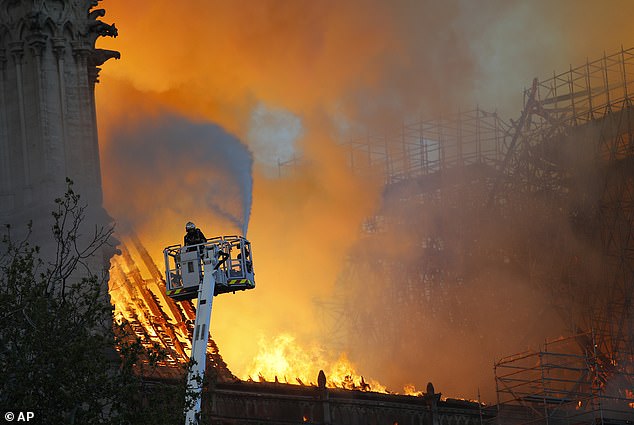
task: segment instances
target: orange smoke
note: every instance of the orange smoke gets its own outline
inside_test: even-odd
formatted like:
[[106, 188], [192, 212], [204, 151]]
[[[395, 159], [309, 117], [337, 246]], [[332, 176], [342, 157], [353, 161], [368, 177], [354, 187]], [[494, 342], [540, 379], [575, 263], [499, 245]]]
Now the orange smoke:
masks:
[[[502, 0], [468, 5], [464, 2], [406, 1], [241, 1], [137, 2], [110, 0], [103, 2], [108, 22], [114, 21], [120, 30], [118, 39], [100, 41], [100, 47], [119, 50], [123, 59], [105, 64], [97, 90], [97, 105], [106, 209], [119, 221], [131, 221], [159, 265], [162, 247], [181, 241], [183, 224], [193, 216], [202, 228], [214, 229], [208, 236], [235, 231], [212, 212], [197, 206], [196, 191], [179, 191], [179, 175], [171, 173], [169, 163], [159, 170], [149, 165], [129, 170], [124, 183], [114, 175], [118, 173], [115, 136], [164, 120], [166, 115], [184, 117], [192, 123], [215, 123], [252, 150], [254, 158], [253, 201], [248, 237], [253, 244], [257, 289], [247, 293], [220, 297], [214, 305], [211, 331], [231, 369], [240, 377], [249, 373], [252, 360], [262, 353], [256, 341], [273, 335], [291, 334], [299, 346], [330, 343], [314, 301], [328, 298], [363, 220], [375, 210], [380, 195], [380, 182], [363, 180], [348, 171], [345, 152], [336, 143], [358, 129], [377, 133], [397, 126], [404, 119], [471, 107], [478, 101], [491, 109], [510, 105], [513, 119], [521, 106], [519, 96], [523, 84], [557, 66], [555, 57], [577, 62], [579, 54], [573, 47], [616, 49], [623, 43], [634, 43], [634, 36], [604, 32], [583, 20], [601, 16], [600, 26], [622, 21], [630, 14], [598, 4], [593, 7], [602, 13], [592, 13], [575, 1], [574, 10], [585, 12], [571, 22], [568, 14], [571, 5], [532, 2], [515, 8]], [[253, 116], [257, 108], [290, 113], [300, 122], [301, 130], [288, 148], [303, 160], [289, 176], [277, 180], [255, 142]], [[591, 47], [585, 42], [565, 44], [563, 27], [585, 35], [590, 27], [597, 29]], [[148, 175], [153, 177], [140, 191], [127, 190]], [[393, 365], [378, 380], [404, 374]], [[453, 377], [471, 391], [477, 384]], [[198, 180], [206, 174], [204, 169], [191, 170]], [[279, 127], [277, 138], [287, 137], [288, 129]], [[628, 22], [610, 28], [630, 28]], [[187, 207], [171, 208], [172, 203]]]

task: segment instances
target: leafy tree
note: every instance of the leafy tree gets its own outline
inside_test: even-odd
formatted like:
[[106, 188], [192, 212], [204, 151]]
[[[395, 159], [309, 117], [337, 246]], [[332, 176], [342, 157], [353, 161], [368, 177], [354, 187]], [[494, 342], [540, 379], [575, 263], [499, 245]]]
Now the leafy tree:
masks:
[[128, 330], [127, 324], [114, 324], [112, 307], [107, 292], [107, 276], [99, 276], [92, 271], [90, 265], [108, 243], [113, 232], [112, 227], [96, 227], [89, 237], [83, 236], [86, 208], [68, 180], [68, 187], [64, 196], [55, 200], [56, 208], [53, 214], [52, 236], [57, 248], [55, 257], [48, 261], [43, 260], [38, 247], [29, 244], [30, 232], [24, 240], [14, 241], [8, 226], [2, 240], [2, 251], [0, 255], [0, 407], [4, 412], [34, 411], [36, 423], [57, 424], [171, 424], [181, 422], [184, 383], [149, 381], [145, 376], [163, 355], [158, 347], [148, 350]]

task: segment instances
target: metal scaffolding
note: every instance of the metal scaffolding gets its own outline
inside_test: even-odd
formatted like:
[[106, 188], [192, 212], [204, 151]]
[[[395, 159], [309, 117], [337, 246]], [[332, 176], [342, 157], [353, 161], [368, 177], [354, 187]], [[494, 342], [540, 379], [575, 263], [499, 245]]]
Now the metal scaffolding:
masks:
[[532, 87], [525, 92], [525, 123], [515, 126], [518, 143], [507, 151], [502, 181], [494, 195], [498, 201], [505, 201], [522, 193], [546, 200], [543, 214], [557, 218], [569, 226], [551, 235], [551, 242], [535, 239], [526, 245], [541, 245], [541, 255], [535, 255], [536, 262], [548, 265], [540, 270], [539, 280], [556, 294], [561, 312], [575, 336], [548, 349], [504, 359], [496, 364], [496, 380], [500, 405], [508, 412], [511, 405], [527, 407], [533, 414], [526, 423], [611, 423], [622, 418], [628, 419], [634, 415], [632, 408], [634, 328], [632, 312], [632, 296], [634, 289], [634, 124], [631, 89], [634, 85], [634, 50], [630, 49], [590, 62], [544, 81], [535, 80]]
[[[634, 78], [634, 49], [628, 49], [585, 64], [542, 81], [535, 79], [530, 88], [524, 90], [524, 107], [521, 117], [514, 123], [512, 143], [507, 147], [502, 171], [508, 177], [507, 187], [513, 190], [521, 189], [532, 191], [558, 190], [564, 187], [567, 173], [576, 171], [574, 161], [613, 161], [632, 156], [632, 143], [630, 139], [629, 116], [633, 98]], [[504, 190], [497, 194], [504, 197]]]
[[[327, 332], [332, 340], [350, 343], [358, 334], [378, 347], [398, 346], [403, 323], [422, 326], [433, 318], [468, 332], [471, 325], [460, 314], [460, 305], [470, 302], [455, 288], [460, 288], [474, 278], [469, 272], [476, 266], [475, 261], [486, 258], [483, 268], [508, 267], [509, 247], [494, 246], [481, 235], [486, 226], [475, 228], [467, 224], [476, 220], [486, 223], [493, 217], [483, 208], [496, 178], [511, 136], [511, 127], [496, 114], [478, 108], [438, 119], [403, 124], [396, 132], [380, 137], [355, 138], [345, 143], [349, 166], [355, 174], [383, 179], [384, 185], [382, 206], [362, 225], [366, 237], [357, 245], [338, 278], [336, 301], [320, 302], [325, 316], [337, 315]], [[410, 248], [386, 251], [385, 247], [400, 245]], [[476, 278], [482, 280], [489, 278], [487, 272], [481, 272]]]
[[355, 174], [382, 174], [386, 185], [433, 174], [456, 167], [480, 164], [495, 167], [503, 157], [505, 140], [508, 136], [509, 125], [501, 120], [495, 112], [489, 112], [478, 108], [445, 117], [403, 124], [399, 131], [379, 137], [369, 135], [364, 138], [357, 138], [347, 141], [344, 146], [348, 152], [348, 163]]
[[[634, 288], [634, 171], [634, 115], [629, 87], [634, 87], [634, 48], [600, 59], [541, 82], [535, 81], [532, 88], [526, 91], [525, 103], [526, 125], [516, 127], [519, 143], [507, 152], [507, 167], [502, 171], [504, 182], [496, 196], [505, 200], [520, 192], [548, 200], [546, 214], [567, 219], [577, 238], [598, 248], [593, 253], [600, 264], [598, 276], [580, 276], [578, 263], [588, 258], [574, 247], [564, 247], [561, 253], [569, 256], [571, 266], [564, 272], [570, 280], [585, 283], [572, 289], [588, 289], [584, 302], [590, 302], [576, 319], [576, 325], [584, 329], [597, 325], [597, 317], [603, 317], [599, 335], [614, 336], [620, 342], [622, 335], [633, 336], [631, 325], [626, 319], [631, 309], [631, 295]], [[548, 284], [561, 286], [561, 273], [551, 273]], [[621, 346], [611, 346], [609, 351], [617, 351]], [[609, 343], [602, 342], [607, 350]]]
[[[611, 423], [613, 412], [630, 412], [632, 381], [634, 330], [632, 298], [634, 291], [634, 86], [634, 49], [619, 51], [543, 80], [535, 79], [525, 93], [522, 115], [508, 124], [496, 115], [478, 109], [446, 118], [404, 125], [390, 136], [356, 138], [347, 144], [350, 165], [355, 173], [380, 175], [385, 183], [382, 205], [364, 227], [368, 236], [358, 245], [339, 278], [339, 299], [348, 304], [337, 308], [349, 317], [336, 320], [346, 328], [348, 341], [360, 334], [378, 347], [393, 345], [391, 327], [424, 327], [431, 316], [469, 332], [471, 326], [460, 313], [463, 305], [472, 301], [461, 295], [462, 289], [477, 286], [491, 279], [491, 269], [530, 283], [532, 289], [549, 295], [549, 307], [557, 312], [572, 338], [537, 351], [503, 359], [496, 366], [500, 402], [506, 412], [514, 410], [528, 414], [527, 422], [550, 423], [564, 413], [571, 423]], [[385, 246], [395, 247], [409, 243], [411, 249], [386, 252]], [[515, 378], [522, 381], [517, 390], [508, 389]], [[537, 382], [533, 374], [551, 377]], [[602, 381], [592, 382], [590, 371]]]
[[[629, 357], [630, 362], [628, 367], [619, 367], [615, 364], [606, 364], [599, 350], [593, 349], [596, 335], [592, 331], [551, 342], [546, 342], [542, 349], [518, 354], [501, 359], [495, 365], [497, 396], [497, 424], [601, 424], [624, 423], [634, 415], [634, 395], [632, 388], [634, 377], [632, 366], [632, 353], [622, 353], [623, 357]], [[591, 349], [584, 350], [584, 346]]]

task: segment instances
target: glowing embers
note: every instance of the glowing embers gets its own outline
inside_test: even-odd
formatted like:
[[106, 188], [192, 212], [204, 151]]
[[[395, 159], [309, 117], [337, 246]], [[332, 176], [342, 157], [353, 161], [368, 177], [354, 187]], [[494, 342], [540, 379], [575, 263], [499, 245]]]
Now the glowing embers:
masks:
[[633, 391], [629, 389], [625, 389], [625, 395], [627, 399], [629, 407], [634, 409], [634, 391]]

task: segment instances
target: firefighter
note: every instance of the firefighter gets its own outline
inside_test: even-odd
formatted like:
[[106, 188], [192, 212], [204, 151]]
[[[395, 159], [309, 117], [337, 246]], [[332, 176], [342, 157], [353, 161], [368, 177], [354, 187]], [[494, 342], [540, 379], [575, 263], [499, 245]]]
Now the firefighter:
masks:
[[[252, 271], [252, 263], [250, 260], [250, 255], [247, 244], [244, 247], [246, 272], [251, 273]], [[241, 263], [242, 263], [241, 258], [242, 260], [242, 252], [241, 245], [240, 242], [237, 246], [238, 250], [240, 250], [240, 252], [237, 256], [237, 260]]]
[[206, 238], [200, 229], [196, 227], [197, 226], [191, 221], [186, 224], [185, 229], [186, 227], [186, 233], [184, 237], [184, 244], [185, 246], [201, 244], [206, 242], [207, 240]]

